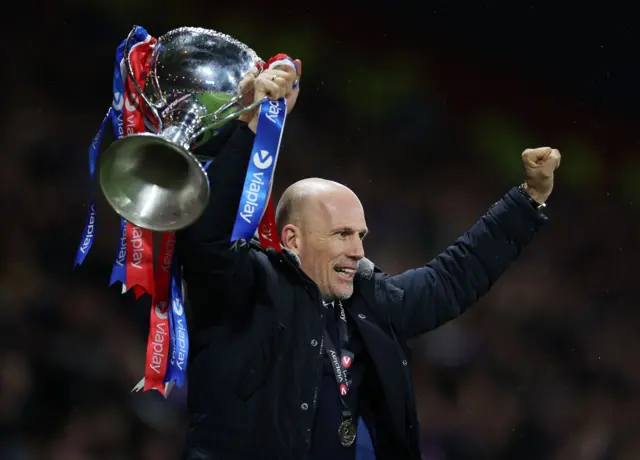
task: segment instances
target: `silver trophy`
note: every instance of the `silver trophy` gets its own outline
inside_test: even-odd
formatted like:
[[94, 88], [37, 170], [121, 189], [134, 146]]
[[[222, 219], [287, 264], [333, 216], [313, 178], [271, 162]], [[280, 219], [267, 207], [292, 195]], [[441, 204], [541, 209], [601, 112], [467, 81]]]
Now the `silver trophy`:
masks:
[[201, 162], [208, 159], [190, 152], [197, 139], [208, 130], [216, 130], [242, 114], [257, 107], [260, 101], [243, 105], [243, 97], [238, 92], [238, 85], [249, 71], [254, 70], [259, 58], [253, 50], [229, 36], [212, 30], [188, 27], [172, 30], [159, 38], [152, 51], [143, 91], [136, 82], [129, 59], [130, 42], [135, 30], [135, 26], [125, 42], [124, 59], [126, 70], [139, 96], [139, 102], [157, 119], [158, 133], [143, 133], [127, 135], [112, 143], [101, 155], [99, 161], [99, 182], [106, 200], [121, 217], [138, 227], [159, 232], [177, 231], [190, 225], [201, 216], [209, 199], [209, 183]]

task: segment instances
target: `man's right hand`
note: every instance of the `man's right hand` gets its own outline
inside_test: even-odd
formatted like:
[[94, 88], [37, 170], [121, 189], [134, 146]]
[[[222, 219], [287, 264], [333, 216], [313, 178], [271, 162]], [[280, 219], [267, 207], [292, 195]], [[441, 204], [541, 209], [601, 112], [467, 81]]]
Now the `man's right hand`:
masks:
[[561, 156], [559, 151], [550, 147], [540, 147], [542, 148], [526, 149], [522, 154], [522, 160], [524, 164], [526, 180], [524, 184], [526, 193], [535, 201], [540, 204], [544, 204], [552, 192], [554, 181], [554, 172], [560, 166]]
[[[272, 100], [277, 100], [285, 97], [287, 101], [287, 114], [291, 112], [298, 98], [300, 86], [298, 84], [294, 90], [293, 86], [297, 79], [299, 84], [301, 73], [301, 61], [296, 59], [295, 63], [296, 69], [285, 65], [276, 67], [272, 69], [267, 69], [259, 73], [255, 73], [251, 72], [247, 74], [239, 86], [239, 92], [244, 95], [243, 100], [243, 105], [249, 105], [254, 102], [261, 101], [266, 97]], [[257, 124], [259, 113], [259, 108], [257, 108], [250, 112], [243, 114], [239, 119], [248, 123], [249, 128], [256, 133]]]

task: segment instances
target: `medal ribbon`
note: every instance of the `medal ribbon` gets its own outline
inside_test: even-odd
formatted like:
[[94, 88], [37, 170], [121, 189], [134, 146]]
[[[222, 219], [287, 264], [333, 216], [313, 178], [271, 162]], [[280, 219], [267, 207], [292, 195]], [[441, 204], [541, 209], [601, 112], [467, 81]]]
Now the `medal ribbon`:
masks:
[[340, 348], [335, 347], [327, 331], [324, 331], [324, 348], [332, 364], [343, 406], [347, 406], [342, 397], [348, 395], [350, 382], [349, 382], [347, 369], [351, 366], [353, 358], [351, 354], [346, 352], [345, 347], [349, 339], [348, 334], [348, 329], [344, 307], [340, 301], [335, 302], [340, 309], [339, 330], [339, 341]]
[[[347, 369], [353, 364], [353, 355], [345, 349], [349, 339], [348, 332], [348, 327], [344, 307], [340, 301], [334, 302], [340, 310], [340, 314], [338, 330], [339, 346], [341, 348], [336, 348], [326, 328], [323, 337], [323, 346], [325, 351], [331, 362], [335, 377], [338, 387], [341, 404], [343, 408], [341, 422], [339, 428], [339, 434], [341, 443], [346, 447], [350, 446], [355, 440], [355, 432], [354, 415], [345, 400], [350, 388], [350, 383]], [[334, 311], [329, 314], [335, 314]]]

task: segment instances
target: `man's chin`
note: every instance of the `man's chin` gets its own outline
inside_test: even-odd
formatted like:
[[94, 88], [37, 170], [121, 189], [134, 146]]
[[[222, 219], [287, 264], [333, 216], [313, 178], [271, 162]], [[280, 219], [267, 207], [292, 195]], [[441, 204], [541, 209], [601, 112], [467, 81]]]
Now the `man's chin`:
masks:
[[349, 289], [351, 290], [344, 290], [338, 291], [334, 293], [335, 300], [348, 300], [353, 294], [353, 289]]

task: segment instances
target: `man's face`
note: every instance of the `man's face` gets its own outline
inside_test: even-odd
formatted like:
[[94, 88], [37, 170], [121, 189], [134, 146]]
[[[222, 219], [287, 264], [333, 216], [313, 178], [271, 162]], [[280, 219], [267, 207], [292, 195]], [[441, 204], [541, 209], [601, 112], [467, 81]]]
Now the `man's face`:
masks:
[[310, 198], [303, 211], [297, 241], [296, 251], [300, 259], [301, 268], [317, 285], [324, 300], [348, 299], [353, 294], [353, 282], [359, 261], [364, 257], [363, 239], [367, 231], [363, 208], [357, 197], [348, 189], [324, 192], [319, 196]]

